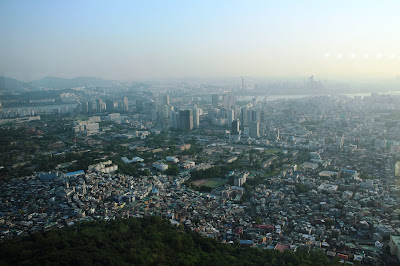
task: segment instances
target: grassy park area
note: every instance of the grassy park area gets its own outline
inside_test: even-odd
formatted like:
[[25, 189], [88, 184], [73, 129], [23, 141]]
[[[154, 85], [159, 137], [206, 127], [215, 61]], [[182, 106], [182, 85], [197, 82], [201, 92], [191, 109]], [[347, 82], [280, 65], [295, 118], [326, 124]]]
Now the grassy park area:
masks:
[[207, 179], [203, 179], [194, 181], [193, 184], [198, 187], [204, 186], [209, 187], [213, 189], [223, 185], [228, 182], [228, 179], [214, 178], [211, 178]]

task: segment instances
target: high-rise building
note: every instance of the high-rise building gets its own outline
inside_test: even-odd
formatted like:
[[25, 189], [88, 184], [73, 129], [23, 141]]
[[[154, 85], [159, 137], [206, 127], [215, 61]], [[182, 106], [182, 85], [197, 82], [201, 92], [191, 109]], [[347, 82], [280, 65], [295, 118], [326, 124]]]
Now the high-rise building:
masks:
[[223, 95], [223, 102], [224, 108], [229, 109], [230, 109], [235, 105], [236, 101], [236, 97], [233, 95]]
[[136, 111], [138, 112], [142, 112], [144, 109], [144, 102], [142, 100], [138, 99], [136, 101]]
[[227, 115], [227, 110], [223, 108], [221, 109], [219, 109], [219, 117], [221, 118], [225, 118]]
[[396, 177], [400, 176], [400, 161], [397, 161], [395, 165], [395, 175]]
[[250, 137], [255, 138], [261, 137], [260, 136], [259, 129], [259, 123], [257, 122], [252, 122], [251, 124], [250, 122], [249, 135]]
[[83, 102], [83, 113], [88, 113], [89, 111], [89, 103], [87, 102]]
[[179, 113], [174, 111], [175, 110], [170, 110], [170, 120], [169, 124], [170, 128], [177, 129], [178, 129], [179, 115]]
[[115, 105], [114, 103], [114, 108], [115, 106], [116, 105], [117, 106], [117, 110], [122, 111], [125, 109], [123, 108], [124, 106], [123, 100], [118, 100], [116, 103]]
[[123, 111], [127, 112], [129, 110], [129, 106], [128, 99], [129, 98], [125, 97], [123, 99]]
[[234, 185], [240, 187], [245, 183], [246, 183], [248, 174], [244, 174], [240, 176], [236, 176], [234, 179]]
[[243, 108], [241, 109], [240, 118], [241, 121], [242, 127], [247, 126], [248, 126], [249, 121], [248, 116], [248, 110], [245, 108]]
[[231, 124], [231, 135], [239, 135], [240, 133], [240, 121], [238, 120], [234, 120]]
[[103, 110], [103, 103], [101, 99], [97, 99], [96, 102], [96, 106], [97, 112], [102, 112]]
[[161, 114], [162, 119], [166, 119], [169, 118], [169, 113], [170, 115], [169, 109], [167, 105], [163, 105], [161, 108], [160, 112]]
[[169, 105], [170, 103], [169, 95], [167, 94], [165, 95], [163, 95], [162, 98], [162, 105]]
[[265, 123], [266, 119], [265, 112], [266, 111], [262, 110], [260, 112], [260, 123]]
[[280, 140], [280, 130], [277, 128], [271, 128], [269, 132], [269, 138], [273, 140]]
[[179, 113], [179, 128], [182, 130], [192, 130], [193, 128], [193, 111], [191, 110], [180, 110]]
[[93, 102], [88, 102], [88, 113], [92, 113], [93, 111]]
[[157, 119], [157, 113], [158, 113], [156, 109], [152, 109], [151, 112], [151, 117], [152, 121], [156, 121]]
[[193, 127], [195, 128], [199, 128], [199, 123], [200, 109], [198, 108], [194, 108], [193, 111]]
[[257, 122], [257, 111], [255, 110], [251, 110], [251, 122]]
[[144, 105], [144, 112], [148, 114], [151, 114], [152, 112], [152, 110], [154, 110], [158, 111], [158, 107], [159, 107], [157, 103], [158, 102], [152, 101], [148, 102], [147, 101]]
[[230, 109], [227, 109], [226, 112], [227, 122], [229, 126], [235, 119], [235, 115], [234, 110]]
[[106, 111], [113, 111], [114, 109], [114, 101], [109, 99], [107, 100], [106, 101]]
[[220, 109], [216, 108], [211, 108], [213, 109], [209, 110], [209, 117], [212, 121], [213, 118], [219, 118], [220, 116]]
[[344, 134], [342, 132], [338, 132], [338, 136], [336, 138], [336, 143], [339, 149], [342, 149], [344, 145]]
[[213, 108], [218, 108], [219, 99], [219, 95], [217, 94], [212, 94], [212, 104]]

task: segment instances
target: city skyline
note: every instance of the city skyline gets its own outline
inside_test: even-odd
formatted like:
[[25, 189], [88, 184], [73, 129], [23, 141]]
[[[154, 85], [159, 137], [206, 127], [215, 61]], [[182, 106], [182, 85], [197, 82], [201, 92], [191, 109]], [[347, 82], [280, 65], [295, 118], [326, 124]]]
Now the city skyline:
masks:
[[74, 77], [79, 76], [94, 76], [109, 79], [129, 80], [137, 79], [184, 78], [190, 77], [205, 78], [250, 76], [257, 77], [294, 77], [315, 75], [322, 78], [358, 78], [379, 78], [392, 80], [399, 75], [400, 58], [399, 37], [394, 34], [400, 21], [396, 13], [400, 4], [396, 1], [336, 1], [331, 3], [316, 1], [297, 2], [293, 1], [268, 2], [256, 1], [247, 3], [236, 1], [202, 2], [160, 1], [140, 2], [119, 1], [113, 4], [103, 1], [71, 1], [65, 2], [39, 1], [3, 1], [0, 5], [0, 32], [2, 39], [0, 75], [21, 79], [27, 81], [46, 76]]

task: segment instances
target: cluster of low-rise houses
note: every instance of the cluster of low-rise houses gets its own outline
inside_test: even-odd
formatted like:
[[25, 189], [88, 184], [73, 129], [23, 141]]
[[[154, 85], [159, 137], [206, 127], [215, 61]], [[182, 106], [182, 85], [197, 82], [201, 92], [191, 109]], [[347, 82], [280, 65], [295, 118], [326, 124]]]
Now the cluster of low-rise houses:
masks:
[[[270, 225], [274, 230], [277, 240], [289, 246], [297, 248], [323, 250], [329, 257], [333, 254], [341, 254], [350, 259], [354, 258], [367, 257], [372, 261], [379, 262], [381, 258], [383, 243], [387, 243], [391, 235], [400, 235], [400, 210], [396, 208], [399, 202], [394, 185], [389, 186], [375, 180], [365, 182], [356, 178], [356, 173], [352, 176], [345, 176], [329, 181], [315, 173], [303, 173], [296, 171], [289, 171], [277, 180], [271, 180], [268, 185], [262, 184], [255, 188], [250, 201], [254, 206], [256, 212], [263, 224]], [[298, 189], [300, 185], [306, 189], [302, 191]]]
[[[141, 217], [149, 215], [160, 215], [171, 220], [173, 224], [180, 224], [205, 236], [232, 243], [236, 241], [245, 246], [257, 246], [261, 248], [283, 250], [290, 249], [294, 251], [298, 249], [317, 250], [325, 252], [327, 256], [337, 256], [345, 261], [364, 260], [375, 262], [380, 261], [384, 243], [388, 243], [391, 236], [400, 235], [400, 201], [394, 193], [399, 191], [392, 185], [386, 185], [376, 180], [364, 182], [357, 177], [357, 173], [350, 175], [341, 174], [332, 181], [312, 170], [302, 172], [289, 168], [273, 178], [253, 188], [248, 201], [239, 201], [236, 195], [243, 196], [244, 188], [226, 185], [212, 194], [203, 194], [188, 189], [181, 184], [190, 176], [188, 174], [172, 177], [160, 174], [155, 176], [136, 178], [119, 174], [106, 173], [93, 166], [86, 172], [80, 171], [69, 174], [33, 176], [13, 179], [1, 187], [1, 237], [5, 238], [28, 234], [36, 231], [72, 225], [77, 221], [103, 219], [113, 219], [119, 217]], [[306, 190], [298, 190], [300, 184]]]

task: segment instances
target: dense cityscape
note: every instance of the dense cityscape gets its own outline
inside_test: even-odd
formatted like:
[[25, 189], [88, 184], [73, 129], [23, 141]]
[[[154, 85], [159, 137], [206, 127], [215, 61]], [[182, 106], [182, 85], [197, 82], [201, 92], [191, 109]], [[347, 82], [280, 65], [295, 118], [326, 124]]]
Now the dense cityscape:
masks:
[[400, 37], [398, 33], [400, 2], [395, 0], [275, 1], [232, 1], [130, 0], [100, 1], [2, 0], [0, 4], [0, 247], [0, 265], [214, 265], [323, 266], [354, 265], [377, 266], [400, 265]]
[[[329, 258], [337, 258], [343, 262], [361, 262], [367, 265], [389, 263], [398, 263], [400, 239], [400, 210], [398, 178], [400, 174], [399, 151], [399, 124], [400, 97], [394, 94], [374, 93], [355, 95], [288, 96], [271, 100], [267, 97], [251, 96], [252, 90], [243, 78], [238, 86], [230, 90], [225, 88], [211, 89], [206, 85], [190, 86], [183, 90], [166, 89], [160, 93], [159, 85], [146, 84], [146, 88], [130, 84], [107, 87], [89, 86], [56, 91], [55, 98], [44, 98], [28, 103], [23, 100], [3, 101], [1, 115], [1, 170], [0, 233], [3, 240], [19, 238], [35, 232], [73, 226], [81, 221], [112, 220], [119, 218], [159, 216], [169, 220], [172, 224], [224, 243], [279, 251], [292, 250], [321, 251]], [[26, 104], [20, 107], [5, 107], [11, 105]]]

